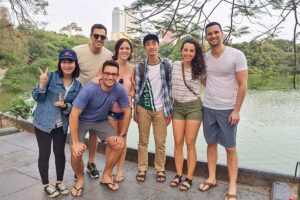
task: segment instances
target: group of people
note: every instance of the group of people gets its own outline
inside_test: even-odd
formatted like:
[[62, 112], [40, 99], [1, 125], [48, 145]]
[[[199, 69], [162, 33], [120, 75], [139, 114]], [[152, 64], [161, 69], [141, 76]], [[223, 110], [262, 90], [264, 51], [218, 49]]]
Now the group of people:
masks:
[[[177, 175], [169, 183], [171, 187], [178, 187], [183, 191], [188, 190], [192, 185], [197, 159], [195, 144], [202, 120], [204, 134], [207, 144], [207, 157], [209, 174], [207, 180], [200, 184], [198, 189], [203, 192], [217, 186], [216, 176], [217, 150], [218, 143], [226, 148], [229, 179], [229, 186], [228, 191], [225, 195], [226, 200], [237, 199], [237, 188], [238, 160], [236, 146], [236, 137], [237, 127], [240, 117], [239, 113], [246, 93], [247, 85], [247, 63], [244, 54], [240, 51], [223, 44], [223, 33], [221, 25], [216, 22], [211, 22], [205, 26], [205, 36], [211, 50], [204, 54], [203, 49], [197, 40], [189, 38], [184, 41], [180, 49], [182, 60], [173, 62], [159, 57], [159, 37], [154, 34], [148, 34], [142, 39], [146, 58], [135, 66], [130, 63], [132, 56], [133, 48], [130, 40], [123, 38], [116, 42], [114, 55], [104, 47], [107, 31], [103, 25], [97, 23], [91, 27], [90, 43], [62, 50], [59, 55], [57, 71], [51, 72], [40, 70], [40, 82], [33, 90], [32, 96], [37, 102], [37, 107], [34, 112], [34, 122], [36, 136], [39, 148], [38, 166], [45, 192], [50, 197], [71, 193], [74, 197], [81, 196], [84, 188], [84, 165], [82, 157], [87, 148], [84, 142], [85, 136], [89, 132], [87, 171], [92, 178], [99, 178], [99, 171], [95, 164], [95, 156], [99, 139], [106, 143], [105, 158], [106, 162], [100, 182], [109, 189], [115, 191], [119, 189], [118, 183], [124, 181], [123, 167], [126, 155], [126, 138], [129, 125], [133, 114], [134, 121], [138, 124], [139, 133], [138, 152], [138, 171], [135, 178], [139, 182], [144, 182], [147, 176], [148, 160], [148, 147], [151, 123], [152, 124], [155, 144], [155, 156], [154, 165], [156, 172], [156, 182], [166, 182], [165, 166], [166, 158], [165, 150], [167, 130], [167, 126], [172, 122], [174, 139], [174, 157]], [[63, 182], [63, 178], [65, 166], [65, 155], [64, 151], [68, 127], [70, 131], [71, 164], [75, 173], [74, 177], [76, 182], [70, 191]], [[57, 177], [56, 186], [49, 184], [48, 175], [52, 139]], [[187, 149], [187, 174], [183, 180], [183, 148], [185, 142]], [[206, 86], [203, 102], [200, 96], [200, 90], [202, 86]], [[117, 165], [116, 177], [112, 176], [113, 167]]]

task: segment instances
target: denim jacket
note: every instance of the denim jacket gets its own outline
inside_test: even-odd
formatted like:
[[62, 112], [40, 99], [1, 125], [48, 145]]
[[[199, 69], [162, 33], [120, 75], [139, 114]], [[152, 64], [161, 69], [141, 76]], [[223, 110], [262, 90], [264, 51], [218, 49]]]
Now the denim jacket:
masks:
[[34, 116], [33, 123], [35, 127], [43, 131], [50, 133], [53, 128], [54, 130], [56, 120], [57, 112], [60, 112], [61, 114], [63, 125], [63, 130], [66, 135], [69, 123], [69, 114], [72, 108], [72, 103], [75, 98], [79, 92], [81, 85], [77, 80], [73, 79], [73, 84], [68, 93], [64, 101], [68, 106], [66, 110], [62, 111], [60, 107], [55, 106], [54, 104], [58, 99], [59, 95], [65, 93], [66, 91], [63, 84], [63, 79], [59, 75], [57, 71], [55, 72], [48, 72], [48, 82], [44, 90], [39, 90], [39, 84], [33, 89], [32, 94], [33, 99], [37, 102], [37, 106], [34, 112]]

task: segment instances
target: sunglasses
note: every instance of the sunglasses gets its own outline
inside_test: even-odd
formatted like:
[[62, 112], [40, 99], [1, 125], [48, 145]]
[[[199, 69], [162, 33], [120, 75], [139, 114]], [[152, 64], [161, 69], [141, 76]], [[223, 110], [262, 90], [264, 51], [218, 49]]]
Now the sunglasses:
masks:
[[118, 73], [102, 72], [104, 73], [102, 74], [106, 77], [111, 77], [109, 76], [116, 77], [118, 76]]
[[103, 42], [104, 39], [105, 41], [107, 37], [105, 35], [93, 34], [94, 39], [97, 40], [100, 38]]

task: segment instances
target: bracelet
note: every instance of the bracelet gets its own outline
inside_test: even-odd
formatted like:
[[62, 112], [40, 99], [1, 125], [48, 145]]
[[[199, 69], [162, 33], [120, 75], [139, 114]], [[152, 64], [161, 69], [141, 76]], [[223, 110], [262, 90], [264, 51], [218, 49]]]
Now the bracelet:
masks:
[[128, 133], [121, 133], [121, 137], [126, 138], [127, 134]]

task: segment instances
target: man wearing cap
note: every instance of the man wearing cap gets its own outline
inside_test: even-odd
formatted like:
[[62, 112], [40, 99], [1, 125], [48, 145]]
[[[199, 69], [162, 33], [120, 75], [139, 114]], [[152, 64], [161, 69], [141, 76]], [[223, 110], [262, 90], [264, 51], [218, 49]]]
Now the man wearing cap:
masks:
[[[87, 44], [80, 45], [73, 48], [78, 56], [78, 60], [80, 69], [80, 75], [78, 79], [81, 83], [83, 87], [93, 78], [97, 77], [99, 70], [104, 62], [104, 61], [112, 59], [112, 54], [109, 50], [104, 47], [104, 43], [106, 39], [107, 31], [106, 27], [101, 24], [94, 24], [91, 29], [90, 38], [90, 42]], [[89, 157], [87, 165], [87, 170], [91, 178], [99, 178], [99, 172], [95, 164], [95, 156], [98, 144], [98, 139], [96, 135], [92, 132], [90, 132], [89, 137]]]
[[217, 147], [219, 142], [225, 149], [227, 156], [227, 161], [229, 180], [229, 187], [225, 197], [226, 200], [237, 200], [237, 184], [236, 186], [238, 171], [238, 158], [236, 146], [236, 136], [237, 128], [240, 118], [240, 110], [247, 91], [247, 86], [248, 70], [246, 58], [243, 52], [237, 49], [223, 45], [223, 32], [220, 24], [216, 22], [211, 22], [205, 26], [206, 39], [212, 49], [206, 53], [206, 87], [203, 104], [203, 129], [205, 138], [208, 145], [207, 148], [207, 155], [209, 176], [207, 180], [199, 185], [199, 190], [203, 192], [207, 191], [217, 185], [216, 180], [216, 167], [218, 155]]
[[136, 176], [136, 180], [140, 182], [144, 182], [146, 177], [146, 173], [148, 165], [148, 146], [151, 122], [153, 126], [153, 132], [155, 140], [155, 158], [156, 182], [164, 182], [166, 179], [165, 172], [165, 164], [166, 160], [165, 151], [165, 143], [167, 131], [167, 125], [170, 123], [171, 119], [172, 106], [170, 98], [171, 90], [171, 79], [172, 65], [168, 60], [162, 59], [158, 56], [159, 44], [159, 40], [157, 35], [153, 34], [149, 34], [144, 37], [143, 42], [144, 50], [148, 57], [144, 60], [137, 64], [136, 68], [135, 79], [136, 83], [135, 88], [136, 92], [135, 96], [134, 113], [134, 120], [137, 122], [139, 131], [138, 158], [138, 173]]

